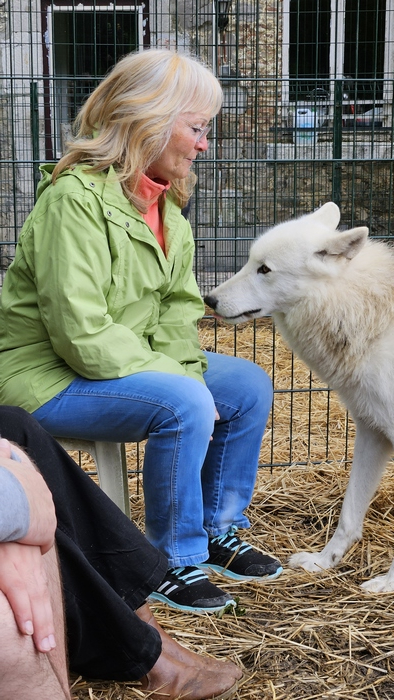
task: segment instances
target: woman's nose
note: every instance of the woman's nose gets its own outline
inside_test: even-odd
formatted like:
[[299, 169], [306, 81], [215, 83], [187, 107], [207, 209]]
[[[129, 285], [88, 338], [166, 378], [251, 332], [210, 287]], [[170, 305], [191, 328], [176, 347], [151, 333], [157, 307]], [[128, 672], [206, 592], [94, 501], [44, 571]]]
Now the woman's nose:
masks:
[[206, 135], [204, 133], [204, 135], [197, 143], [196, 141], [195, 148], [196, 150], [202, 152], [207, 151], [209, 146], [208, 140]]

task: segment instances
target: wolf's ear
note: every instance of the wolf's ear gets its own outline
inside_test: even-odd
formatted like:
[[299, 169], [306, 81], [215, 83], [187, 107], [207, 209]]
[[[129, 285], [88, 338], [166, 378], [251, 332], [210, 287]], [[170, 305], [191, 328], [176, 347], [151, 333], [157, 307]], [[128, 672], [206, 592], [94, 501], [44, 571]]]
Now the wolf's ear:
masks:
[[338, 206], [333, 202], [327, 202], [321, 207], [310, 215], [311, 216], [316, 219], [324, 225], [331, 229], [336, 229], [339, 223], [340, 219], [340, 211]]
[[343, 256], [349, 259], [355, 257], [367, 241], [369, 231], [367, 227], [358, 227], [353, 229], [342, 232], [339, 232], [330, 238], [325, 247], [325, 254], [336, 256]]

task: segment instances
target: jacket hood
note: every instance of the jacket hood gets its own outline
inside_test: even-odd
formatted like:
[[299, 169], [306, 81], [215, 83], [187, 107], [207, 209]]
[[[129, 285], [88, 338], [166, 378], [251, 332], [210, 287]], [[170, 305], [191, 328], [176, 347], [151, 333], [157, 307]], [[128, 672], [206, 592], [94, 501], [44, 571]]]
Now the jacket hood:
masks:
[[[100, 194], [103, 195], [103, 189], [108, 183], [110, 196], [115, 199], [117, 203], [124, 202], [124, 196], [113, 166], [106, 171], [102, 171], [93, 174], [90, 172], [91, 166], [84, 164], [80, 164], [64, 170], [59, 173], [57, 177], [57, 181], [64, 177], [67, 177], [71, 173], [79, 179], [83, 185], [90, 189], [90, 184], [92, 180], [101, 184]], [[52, 184], [52, 176], [56, 163], [53, 162], [40, 165], [40, 169], [41, 179], [37, 187], [37, 199], [41, 196], [46, 189]]]
[[56, 163], [49, 163], [47, 164], [41, 165], [39, 169], [41, 174], [41, 179], [38, 184], [37, 189], [37, 200], [47, 187], [52, 184], [52, 174], [55, 167]]

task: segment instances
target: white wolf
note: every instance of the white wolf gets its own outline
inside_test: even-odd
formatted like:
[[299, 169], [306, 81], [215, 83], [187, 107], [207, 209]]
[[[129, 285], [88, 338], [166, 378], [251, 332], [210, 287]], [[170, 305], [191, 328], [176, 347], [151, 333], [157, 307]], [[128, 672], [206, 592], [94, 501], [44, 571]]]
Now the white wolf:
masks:
[[[369, 240], [366, 226], [338, 232], [340, 213], [335, 203], [328, 202], [315, 212], [278, 225], [265, 233], [253, 243], [247, 264], [234, 276], [213, 290], [204, 300], [218, 316], [233, 324], [271, 315], [284, 338], [296, 354], [332, 388], [336, 390], [354, 419], [356, 431], [353, 465], [337, 528], [332, 538], [320, 553], [299, 552], [290, 558], [290, 567], [318, 571], [335, 567], [354, 542], [361, 538], [364, 518], [371, 499], [379, 484], [394, 445], [394, 252], [385, 243]], [[394, 561], [388, 573], [364, 583], [362, 587], [375, 592], [394, 590]]]

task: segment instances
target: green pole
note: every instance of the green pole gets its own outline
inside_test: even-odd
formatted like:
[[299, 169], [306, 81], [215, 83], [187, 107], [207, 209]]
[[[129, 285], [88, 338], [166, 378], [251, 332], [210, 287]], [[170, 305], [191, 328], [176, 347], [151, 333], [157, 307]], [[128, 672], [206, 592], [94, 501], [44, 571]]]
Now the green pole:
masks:
[[343, 89], [343, 84], [342, 80], [335, 80], [334, 87], [334, 103], [333, 126], [333, 188], [332, 192], [333, 200], [340, 208], [341, 205], [341, 181], [342, 137], [342, 111]]
[[40, 179], [39, 166], [39, 121], [38, 98], [38, 86], [37, 82], [33, 81], [30, 84], [30, 100], [31, 122], [32, 155], [33, 163], [34, 196], [35, 199], [37, 186]]

